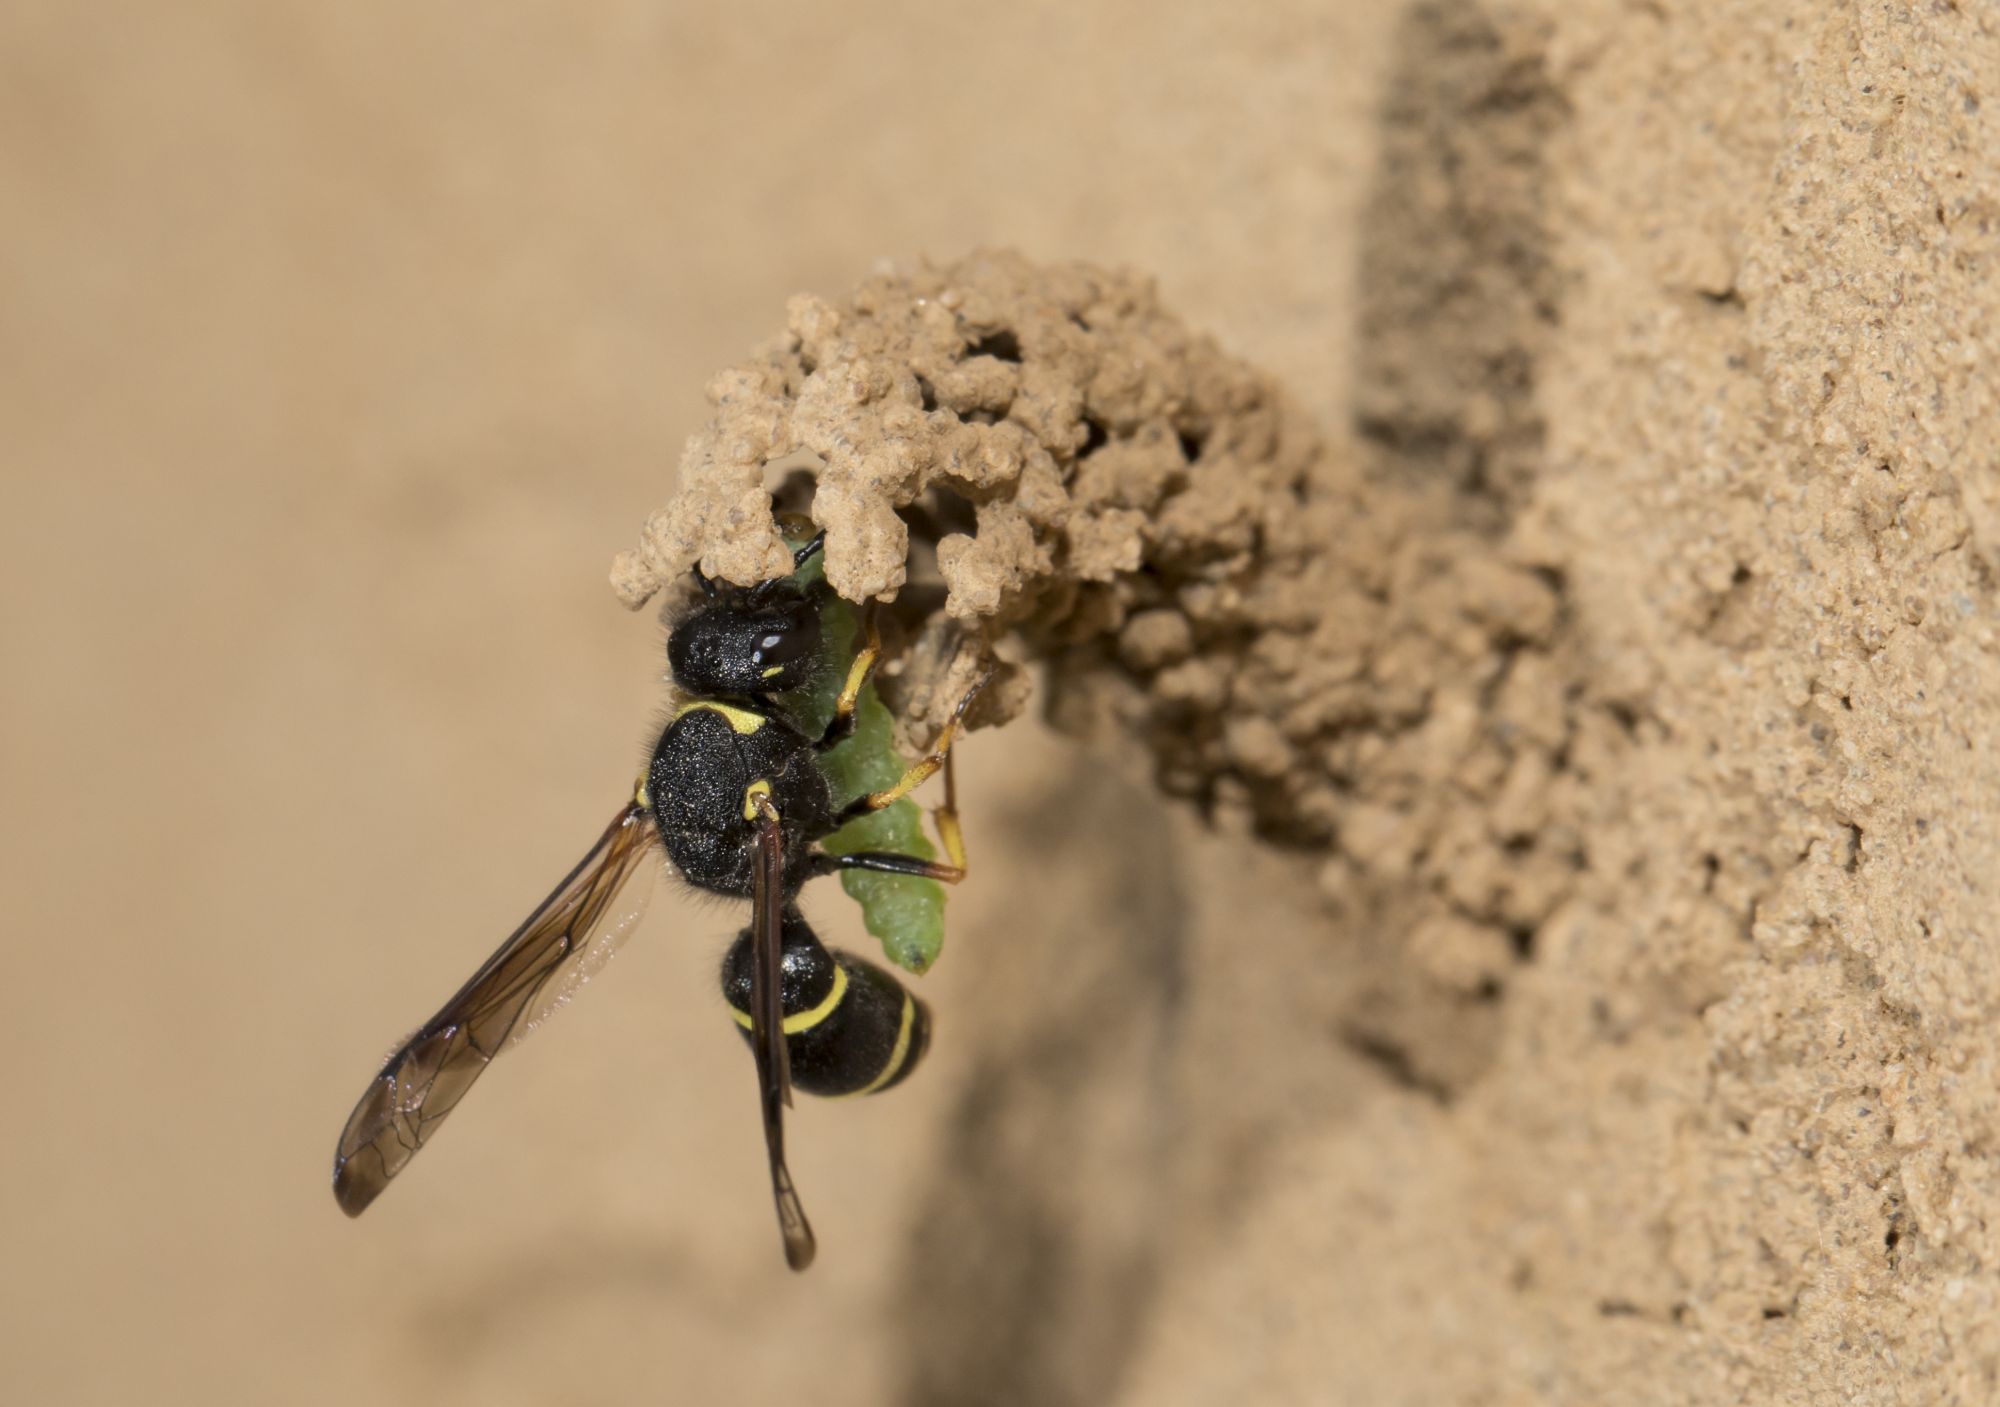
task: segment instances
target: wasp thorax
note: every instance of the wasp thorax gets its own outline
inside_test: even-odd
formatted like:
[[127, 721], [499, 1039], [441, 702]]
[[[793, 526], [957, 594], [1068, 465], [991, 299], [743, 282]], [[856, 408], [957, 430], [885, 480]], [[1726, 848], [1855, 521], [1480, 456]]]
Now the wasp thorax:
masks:
[[796, 594], [758, 602], [723, 600], [705, 604], [677, 625], [668, 639], [669, 664], [675, 681], [686, 692], [699, 696], [752, 697], [785, 692], [808, 683], [817, 665], [821, 635], [819, 612], [814, 603]]

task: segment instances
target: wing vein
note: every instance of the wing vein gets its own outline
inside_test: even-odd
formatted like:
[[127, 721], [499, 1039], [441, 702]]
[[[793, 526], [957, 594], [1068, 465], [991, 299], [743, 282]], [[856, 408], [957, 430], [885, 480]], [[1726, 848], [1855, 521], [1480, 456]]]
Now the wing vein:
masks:
[[[531, 914], [438, 1011], [394, 1053], [355, 1106], [337, 1146], [333, 1177], [335, 1196], [348, 1215], [358, 1215], [408, 1163], [515, 1034], [531, 1004], [553, 979], [630, 929], [640, 910], [630, 907], [599, 943], [592, 943], [619, 893], [658, 846], [658, 834], [645, 809], [635, 802], [620, 811], [596, 843]], [[537, 1013], [519, 1033], [533, 1029], [543, 1017]]]

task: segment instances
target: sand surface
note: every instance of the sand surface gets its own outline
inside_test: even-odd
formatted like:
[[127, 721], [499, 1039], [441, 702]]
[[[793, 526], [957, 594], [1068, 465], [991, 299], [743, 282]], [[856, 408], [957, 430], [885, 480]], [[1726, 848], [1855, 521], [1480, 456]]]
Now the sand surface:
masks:
[[[15, 1123], [0, 1152], [0, 1355], [13, 1397], [32, 1402], [1981, 1403], [2000, 1400], [2000, 755], [2000, 392], [2000, 15], [1989, 5], [1452, 0], [1391, 4], [668, 7], [210, 4], [0, 8], [0, 425], [5, 432], [0, 792], [19, 970], [0, 1015]], [[713, 376], [796, 323], [799, 292], [838, 310], [873, 273], [982, 248], [1143, 272], [1168, 316], [1284, 404], [1267, 453], [1299, 514], [1237, 519], [1220, 489], [1161, 596], [1126, 596], [1125, 518], [1095, 520], [1097, 606], [1068, 618], [1028, 716], [966, 742], [963, 779], [976, 875], [954, 898], [930, 1063], [889, 1098], [798, 1110], [792, 1160], [823, 1243], [808, 1277], [785, 1272], [765, 1197], [750, 1072], [714, 988], [736, 913], [670, 892], [583, 1002], [501, 1066], [379, 1206], [350, 1224], [325, 1190], [332, 1139], [371, 1067], [536, 901], [617, 808], [661, 706], [659, 627], [605, 581], [670, 495]], [[828, 893], [814, 920], [859, 947], [852, 907]], [[1194, 591], [1217, 561], [1267, 588]]]

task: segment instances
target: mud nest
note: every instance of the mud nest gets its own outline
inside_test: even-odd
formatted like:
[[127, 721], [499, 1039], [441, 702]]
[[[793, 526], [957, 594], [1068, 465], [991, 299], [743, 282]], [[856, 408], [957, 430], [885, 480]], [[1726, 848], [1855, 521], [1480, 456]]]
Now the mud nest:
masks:
[[[1540, 864], [1522, 837], [1548, 819], [1544, 796], [1568, 740], [1558, 673], [1542, 666], [1560, 611], [1548, 574], [1439, 518], [1423, 494], [1368, 480], [1351, 456], [1334, 453], [1270, 380], [1165, 312], [1150, 279], [1076, 264], [1041, 266], [1009, 253], [876, 274], [843, 303], [795, 297], [785, 333], [709, 383], [714, 418], [687, 444], [678, 491], [613, 568], [613, 585], [631, 608], [686, 581], [689, 567], [744, 585], [790, 570], [773, 505], [802, 507], [824, 531], [828, 580], [847, 599], [890, 602], [900, 638], [883, 684], [913, 742], [929, 735], [974, 673], [999, 661], [1004, 681], [981, 698], [975, 725], [1018, 715], [1033, 692], [1026, 664], [1046, 661], [1050, 710], [1068, 732], [1113, 729], [1144, 740], [1164, 788], [1288, 843], [1339, 850], [1327, 886], [1345, 890], [1357, 867], [1399, 887], [1415, 877], [1485, 957], [1447, 959], [1460, 981], [1477, 985], [1507, 946], [1499, 934], [1540, 920], [1570, 869], [1557, 846]], [[1467, 796], [1503, 803], [1507, 835], [1461, 823]]]

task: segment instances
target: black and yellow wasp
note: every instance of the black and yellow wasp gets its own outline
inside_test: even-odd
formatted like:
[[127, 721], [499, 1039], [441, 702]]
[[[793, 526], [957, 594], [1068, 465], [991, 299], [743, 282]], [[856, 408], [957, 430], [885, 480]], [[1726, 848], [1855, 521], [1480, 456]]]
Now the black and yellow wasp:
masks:
[[[839, 804], [828, 757], [849, 740], [880, 645], [870, 617], [865, 643], [844, 666], [829, 660], [828, 618], [845, 611], [817, 569], [823, 534], [795, 548], [795, 574], [748, 588], [720, 586], [695, 573], [706, 599], [675, 625], [666, 644], [671, 676], [684, 698], [658, 739], [632, 797], [577, 866], [443, 1007], [396, 1051], [360, 1099], [341, 1134], [332, 1170], [335, 1197], [350, 1217], [362, 1212], [426, 1143], [494, 1057], [556, 1009], [638, 916], [644, 900], [619, 902], [631, 878], [657, 867], [656, 849], [686, 881], [706, 891], [752, 900], [752, 919], [728, 951], [721, 970], [724, 996], [753, 1051], [773, 1191], [788, 1264], [797, 1271], [811, 1264], [816, 1242], [784, 1160], [782, 1112], [794, 1087], [820, 1095], [874, 1094], [901, 1081], [924, 1055], [931, 1028], [927, 1008], [881, 967], [823, 946], [796, 905], [807, 880], [838, 872], [865, 872], [956, 884], [966, 873], [950, 760], [951, 743], [983, 677], [961, 699], [930, 751], [891, 783]], [[933, 814], [947, 859], [937, 862], [922, 841], [899, 850], [826, 848], [836, 832], [887, 811], [943, 767], [947, 794]], [[836, 680], [829, 719], [808, 732], [796, 704], [814, 685]]]

